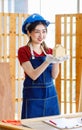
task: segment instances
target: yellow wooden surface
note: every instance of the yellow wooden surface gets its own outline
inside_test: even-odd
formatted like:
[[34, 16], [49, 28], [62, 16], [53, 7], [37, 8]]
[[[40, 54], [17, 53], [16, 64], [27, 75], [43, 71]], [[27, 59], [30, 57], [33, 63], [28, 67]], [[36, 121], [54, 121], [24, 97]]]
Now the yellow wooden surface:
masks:
[[0, 130], [30, 130], [32, 129], [20, 126], [13, 125], [6, 123], [4, 123], [0, 122]]
[[79, 112], [82, 112], [82, 75], [81, 77], [81, 81], [80, 84], [81, 82], [80, 90], [79, 103]]
[[[79, 95], [79, 99], [76, 101], [80, 103], [78, 104], [79, 106], [79, 111], [81, 111], [82, 113], [82, 28], [81, 30], [82, 22], [82, 15], [78, 15], [77, 18], [77, 25], [76, 23], [77, 27], [76, 25], [77, 33], [76, 31], [77, 38], [76, 36], [77, 45], [76, 43], [77, 49], [77, 65], [76, 63], [77, 67], [76, 65], [77, 69], [77, 90], [76, 93], [78, 97]], [[79, 87], [79, 91], [78, 89]]]
[[12, 98], [13, 100], [12, 93], [11, 78], [10, 73], [10, 68], [9, 63], [0, 63], [0, 120], [14, 119], [14, 114], [15, 116], [14, 112], [15, 114], [13, 101]]

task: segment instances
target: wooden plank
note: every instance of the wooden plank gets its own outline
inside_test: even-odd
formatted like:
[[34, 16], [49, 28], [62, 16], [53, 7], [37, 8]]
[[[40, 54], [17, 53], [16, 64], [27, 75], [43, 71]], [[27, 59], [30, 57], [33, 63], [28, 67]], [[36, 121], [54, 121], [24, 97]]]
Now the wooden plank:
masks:
[[2, 58], [2, 47], [3, 49], [2, 42], [2, 13], [0, 13], [0, 62]]
[[77, 89], [79, 90], [79, 93], [77, 93], [78, 99], [78, 101], [79, 109], [78, 109], [81, 113], [82, 111], [82, 28], [81, 30], [82, 24], [82, 15], [78, 15], [77, 24], [77, 43], [79, 46], [77, 49], [79, 48], [79, 50], [77, 50], [79, 55], [78, 62], [79, 65], [78, 70], [78, 74], [79, 78], [78, 76], [79, 80], [78, 81], [79, 85]]
[[72, 19], [73, 16], [70, 16], [70, 58], [71, 56], [70, 61], [70, 112], [72, 112], [72, 98], [73, 94], [72, 87], [72, 74], [73, 76], [72, 67], [72, 60], [73, 62], [72, 57], [72, 53], [73, 55], [72, 49], [73, 51], [72, 46], [72, 35], [73, 37], [72, 30], [73, 29], [72, 26], [73, 26]]
[[[78, 97], [82, 94], [82, 90], [80, 93], [80, 89], [82, 88], [80, 88], [82, 84], [81, 83], [82, 69], [82, 27], [81, 29], [82, 25], [82, 15], [78, 14], [80, 15], [77, 15], [76, 24], [76, 36], [77, 34], [76, 41], [77, 41], [76, 44], [76, 56], [77, 54], [76, 67], [77, 68], [76, 71], [77, 74], [76, 77], [77, 75], [76, 82], [77, 80], [76, 84], [77, 82], [76, 87], [77, 85], [76, 94], [77, 98], [76, 102], [77, 110], [78, 112], [78, 108], [79, 104], [81, 104], [82, 101], [78, 99], [80, 98]], [[80, 112], [80, 107], [79, 110]]]
[[[67, 96], [65, 95], [67, 95], [66, 91], [67, 87], [66, 78], [66, 70], [67, 72], [66, 66], [66, 62], [64, 62], [64, 113], [66, 113], [67, 109], [67, 104], [66, 106], [67, 102]], [[67, 31], [67, 16], [65, 16], [64, 19], [64, 44], [63, 42], [65, 49], [66, 47], [67, 38], [66, 40]]]
[[9, 63], [0, 63], [0, 120], [7, 119], [14, 119], [14, 105], [12, 101], [12, 97], [13, 99], [12, 94], [11, 79], [10, 72], [10, 68]]
[[79, 103], [79, 107], [78, 111], [81, 112], [82, 112], [82, 68], [81, 70], [81, 77], [80, 86], [80, 90]]
[[3, 47], [4, 59], [5, 63], [7, 60], [7, 15], [9, 15], [4, 13], [3, 18], [4, 19], [3, 24], [4, 28], [3, 26], [4, 30], [3, 29], [4, 32], [3, 39], [4, 49]]
[[[55, 44], [61, 44], [61, 39], [60, 41], [61, 37], [61, 24], [60, 20], [61, 22], [61, 17], [60, 16], [56, 16], [55, 26], [56, 30], [54, 31], [56, 31], [55, 36]], [[61, 65], [59, 65], [60, 72], [55, 82], [57, 90], [59, 100], [60, 106], [60, 110], [61, 108]]]
[[61, 44], [61, 19], [60, 15], [58, 16], [56, 16], [55, 26], [56, 30], [55, 37], [55, 43], [57, 44]]
[[[10, 42], [9, 40], [10, 46], [10, 50], [9, 55], [10, 53], [9, 57], [10, 55], [10, 70], [12, 79], [11, 82], [12, 86], [13, 98], [15, 99], [15, 88], [16, 90], [15, 84], [15, 80], [16, 74], [15, 76], [16, 70], [15, 72], [16, 68], [16, 62], [15, 64], [16, 60], [16, 43], [15, 45], [16, 41], [16, 14], [10, 14], [9, 18], [10, 16]], [[14, 106], [15, 104], [15, 100], [14, 101]]]

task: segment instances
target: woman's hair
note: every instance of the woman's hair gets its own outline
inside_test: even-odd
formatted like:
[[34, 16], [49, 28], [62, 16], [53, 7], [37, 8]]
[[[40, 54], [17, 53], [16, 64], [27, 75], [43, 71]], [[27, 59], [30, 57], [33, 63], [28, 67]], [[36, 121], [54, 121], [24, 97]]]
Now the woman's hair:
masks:
[[[30, 33], [35, 29], [37, 25], [42, 24], [45, 26], [46, 30], [47, 33], [47, 28], [45, 23], [41, 21], [37, 21], [35, 22], [30, 24], [27, 29]], [[48, 48], [45, 42], [44, 42], [41, 44], [46, 51]], [[29, 40], [27, 44], [30, 44], [32, 40], [30, 36], [29, 39]]]
[[37, 21], [35, 22], [30, 24], [27, 29], [30, 33], [35, 29], [37, 25], [42, 24], [45, 26], [47, 32], [47, 28], [45, 23], [41, 21]]

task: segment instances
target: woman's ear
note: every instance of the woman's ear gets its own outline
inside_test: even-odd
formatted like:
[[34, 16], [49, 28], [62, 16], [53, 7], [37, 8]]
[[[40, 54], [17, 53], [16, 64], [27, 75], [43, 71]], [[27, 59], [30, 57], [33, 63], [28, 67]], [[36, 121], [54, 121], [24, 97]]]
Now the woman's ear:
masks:
[[29, 31], [27, 31], [27, 35], [28, 35], [30, 42], [31, 40], [31, 35]]
[[27, 31], [27, 34], [30, 38], [30, 34], [29, 31]]

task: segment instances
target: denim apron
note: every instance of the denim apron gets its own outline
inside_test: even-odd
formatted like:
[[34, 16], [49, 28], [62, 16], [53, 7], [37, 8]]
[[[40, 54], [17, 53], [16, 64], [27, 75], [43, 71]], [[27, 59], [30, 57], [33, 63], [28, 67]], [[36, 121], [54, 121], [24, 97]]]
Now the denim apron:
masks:
[[[29, 118], [39, 117], [46, 116], [56, 115], [60, 114], [58, 99], [58, 96], [56, 91], [56, 87], [54, 85], [53, 79], [51, 75], [52, 68], [52, 64], [50, 64], [42, 74], [35, 80], [33, 80], [28, 76], [25, 78], [23, 92], [23, 96], [22, 113], [22, 119]], [[33, 60], [31, 57], [30, 61], [33, 67], [36, 68], [41, 65], [44, 61], [46, 56], [41, 56], [43, 57], [35, 57]]]

